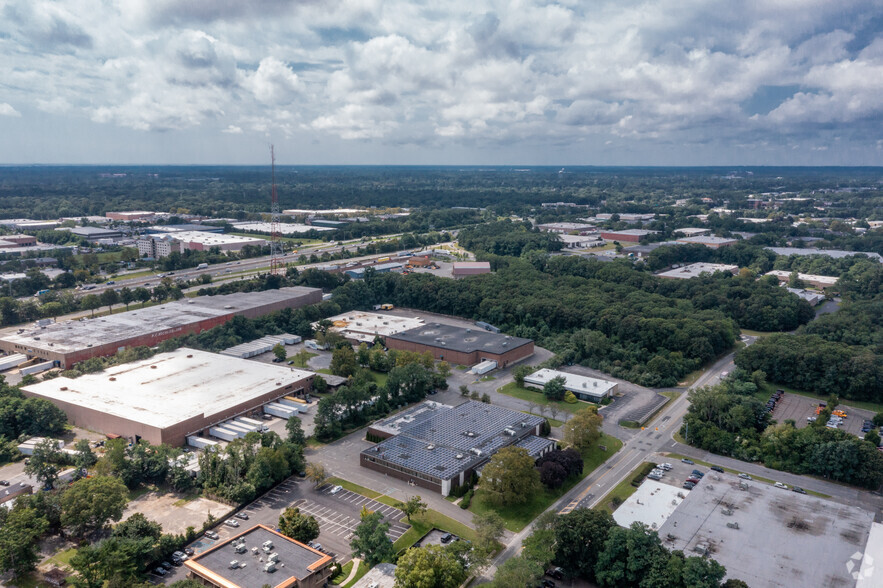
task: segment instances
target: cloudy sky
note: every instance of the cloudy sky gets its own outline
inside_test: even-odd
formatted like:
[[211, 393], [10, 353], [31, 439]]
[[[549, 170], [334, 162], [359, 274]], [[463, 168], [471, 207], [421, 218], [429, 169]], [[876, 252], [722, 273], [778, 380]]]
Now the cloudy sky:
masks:
[[449, 0], [443, 1], [353, 0], [0, 0], [0, 163], [189, 163], [254, 164], [268, 161], [267, 144], [272, 141], [282, 164], [883, 165], [883, 4], [878, 0], [560, 0]]

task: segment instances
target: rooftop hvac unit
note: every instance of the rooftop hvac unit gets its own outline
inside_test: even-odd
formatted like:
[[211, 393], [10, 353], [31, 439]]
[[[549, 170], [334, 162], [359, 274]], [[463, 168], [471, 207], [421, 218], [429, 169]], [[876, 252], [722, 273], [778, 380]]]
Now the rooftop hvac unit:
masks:
[[587, 388], [587, 383], [585, 382], [583, 382], [582, 385], [583, 388]]
[[427, 451], [428, 450], [433, 450], [435, 449], [435, 445], [434, 444], [430, 444], [426, 446]]
[[510, 436], [514, 436], [516, 432], [512, 429], [507, 427], [507, 428], [504, 429], [504, 433]]
[[456, 454], [455, 459], [457, 459], [459, 460], [464, 458], [463, 454]]
[[471, 431], [466, 431], [464, 434], [468, 437], [475, 437], [475, 433]]
[[[440, 337], [436, 337], [434, 340], [437, 342], [440, 342], [441, 340], [441, 338]], [[39, 339], [38, 337], [37, 339]]]
[[508, 342], [504, 341], [503, 343], [502, 341], [502, 346], [504, 347], [508, 345]]
[[225, 305], [224, 308], [227, 309], [231, 309], [234, 308], [230, 305]]
[[480, 449], [476, 448], [471, 448], [469, 451], [473, 454], [479, 457], [483, 456], [482, 455], [482, 451]]
[[526, 421], [521, 421], [520, 426], [523, 428], [527, 426], [527, 425]]
[[268, 562], [275, 563], [279, 561], [279, 557], [278, 553], [271, 553], [268, 558]]
[[265, 573], [272, 573], [276, 571], [276, 567], [275, 563], [266, 563], [263, 569]]

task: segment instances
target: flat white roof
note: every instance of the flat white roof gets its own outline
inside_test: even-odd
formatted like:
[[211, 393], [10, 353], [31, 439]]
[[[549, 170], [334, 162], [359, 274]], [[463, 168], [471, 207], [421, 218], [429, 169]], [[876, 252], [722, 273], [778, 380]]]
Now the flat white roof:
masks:
[[404, 317], [387, 314], [355, 311], [328, 318], [334, 325], [331, 329], [349, 338], [367, 342], [373, 341], [375, 334], [384, 337], [395, 334], [424, 325], [423, 319], [414, 317]]
[[323, 214], [327, 215], [338, 214], [338, 215], [345, 214], [352, 214], [368, 212], [366, 209], [344, 208], [338, 209], [321, 209], [317, 210], [305, 209], [286, 209], [282, 211], [282, 214], [287, 215], [314, 214]]
[[735, 243], [737, 239], [712, 236], [696, 236], [694, 237], [684, 237], [677, 240], [678, 242], [687, 243], [712, 244]]
[[682, 502], [687, 491], [671, 485], [646, 478], [636, 492], [614, 511], [613, 518], [621, 527], [628, 527], [634, 522], [641, 522], [656, 530], [660, 528]]
[[699, 262], [657, 274], [660, 277], [666, 278], [687, 279], [699, 276], [704, 273], [712, 274], [719, 271], [734, 273], [739, 269], [737, 265], [707, 263]]
[[[838, 278], [837, 277], [817, 275], [798, 273], [798, 279], [833, 285], [837, 282]], [[784, 270], [772, 270], [765, 275], [773, 275], [779, 278], [790, 278], [791, 272]]]
[[549, 381], [557, 377], [563, 377], [565, 380], [565, 389], [571, 391], [594, 395], [606, 395], [616, 387], [616, 383], [610, 381], [554, 370], [544, 368], [525, 377], [524, 381], [530, 384], [543, 386]]
[[710, 228], [686, 227], [688, 228], [681, 228], [674, 231], [676, 233], [682, 233], [686, 235], [698, 235], [710, 232]]
[[229, 235], [200, 231], [178, 231], [170, 234], [174, 239], [185, 242], [194, 242], [209, 246], [213, 245], [232, 244], [240, 244], [244, 245], [253, 244], [264, 244], [267, 240], [260, 238], [248, 237], [233, 235]]
[[[278, 223], [278, 229], [280, 234], [293, 234], [304, 233], [312, 230], [319, 231], [333, 231], [336, 229], [325, 227], [318, 227], [310, 225], [291, 223]], [[261, 222], [245, 222], [241, 223], [233, 223], [234, 230], [246, 232], [253, 231], [268, 233], [272, 232], [272, 227], [271, 223]]]
[[883, 565], [879, 562], [883, 562], [883, 525], [875, 522], [871, 526], [869, 537], [860, 562], [853, 558], [852, 576], [857, 578], [856, 588], [878, 588], [883, 580]]
[[308, 371], [262, 363], [186, 348], [181, 348], [171, 352], [158, 354], [148, 359], [112, 367], [100, 373], [87, 374], [75, 379], [60, 377], [27, 386], [25, 390], [51, 400], [58, 400], [160, 428], [165, 428], [185, 420], [201, 415], [208, 418], [227, 409], [311, 376]]

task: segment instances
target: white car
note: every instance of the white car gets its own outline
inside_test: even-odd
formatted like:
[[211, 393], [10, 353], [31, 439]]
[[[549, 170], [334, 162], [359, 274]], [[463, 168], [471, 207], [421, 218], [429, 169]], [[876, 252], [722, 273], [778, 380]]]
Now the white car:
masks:
[[329, 492], [331, 494], [336, 494], [342, 490], [343, 490], [342, 486], [339, 485], [333, 486]]
[[239, 522], [234, 519], [228, 519], [223, 523], [226, 525], [232, 527], [238, 527], [240, 526]]
[[747, 480], [752, 480], [751, 476], [747, 474], [743, 473], [741, 473], [737, 475], [739, 478]]
[[669, 471], [674, 467], [669, 463], [663, 463], [657, 466], [665, 471]]
[[777, 482], [773, 485], [777, 488], [786, 489], [788, 489], [788, 486], [780, 482]]
[[209, 530], [204, 533], [205, 536], [211, 539], [216, 540], [220, 537], [219, 536], [217, 532]]

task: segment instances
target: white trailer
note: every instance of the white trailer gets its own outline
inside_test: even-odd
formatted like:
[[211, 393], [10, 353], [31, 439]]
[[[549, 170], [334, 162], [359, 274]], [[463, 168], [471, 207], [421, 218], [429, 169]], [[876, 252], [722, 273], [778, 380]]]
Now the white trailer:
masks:
[[245, 417], [238, 417], [234, 419], [234, 420], [243, 424], [244, 425], [249, 425], [258, 428], [256, 429], [263, 432], [269, 430], [266, 424], [260, 421], [253, 419]]
[[231, 442], [237, 438], [244, 437], [244, 433], [239, 432], [220, 427], [213, 427], [209, 429], [209, 433], [213, 436], [223, 440]]
[[203, 449], [210, 446], [217, 446], [218, 444], [216, 441], [205, 438], [198, 435], [191, 435], [187, 437], [187, 444], [192, 447], [200, 449]]
[[241, 432], [245, 434], [258, 431], [255, 428], [238, 423], [234, 421], [225, 421], [221, 426], [227, 429]]
[[298, 403], [284, 398], [280, 398], [277, 402], [300, 413], [307, 413], [309, 409], [309, 405], [305, 404]]
[[52, 369], [54, 362], [49, 361], [47, 362], [41, 363], [26, 367], [20, 370], [20, 374], [24, 376], [25, 375], [40, 373], [47, 370]]
[[480, 363], [475, 365], [470, 369], [470, 373], [477, 375], [483, 375], [497, 368], [497, 362], [493, 360], [485, 360]]
[[269, 403], [263, 407], [264, 413], [281, 418], [286, 419], [286, 420], [296, 415], [297, 411], [283, 405], [276, 403]]
[[8, 370], [13, 368], [19, 365], [27, 360], [26, 356], [22, 354], [12, 354], [4, 357], [0, 357], [0, 372]]

